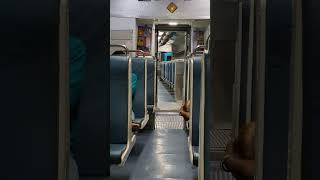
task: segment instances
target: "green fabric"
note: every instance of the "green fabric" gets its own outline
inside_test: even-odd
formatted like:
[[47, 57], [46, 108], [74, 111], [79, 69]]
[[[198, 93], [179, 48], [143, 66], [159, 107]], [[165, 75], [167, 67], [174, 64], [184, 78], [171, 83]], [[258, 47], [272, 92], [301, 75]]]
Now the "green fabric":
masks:
[[82, 42], [82, 41], [77, 38], [71, 36], [70, 39], [69, 43], [69, 47], [70, 67], [70, 104], [72, 109], [76, 105], [79, 100], [81, 89], [81, 84], [84, 77], [84, 74], [85, 68], [84, 68], [86, 60], [86, 50], [85, 46]]
[[132, 97], [133, 100], [135, 95], [136, 89], [137, 79], [138, 79], [136, 74], [132, 73], [132, 95], [133, 99]]
[[86, 58], [86, 48], [83, 42], [79, 39], [75, 37], [70, 36], [69, 43], [69, 70], [70, 99], [70, 113], [71, 127], [70, 125], [71, 131], [71, 151], [73, 156], [75, 152], [74, 148], [74, 144], [79, 141], [79, 127], [80, 125], [77, 119], [77, 106], [79, 103], [82, 84], [84, 77]]

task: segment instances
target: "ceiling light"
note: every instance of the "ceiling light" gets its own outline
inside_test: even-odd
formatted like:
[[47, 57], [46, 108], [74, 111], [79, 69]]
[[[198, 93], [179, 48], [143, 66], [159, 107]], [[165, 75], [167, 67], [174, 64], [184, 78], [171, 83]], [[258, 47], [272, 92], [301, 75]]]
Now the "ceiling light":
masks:
[[175, 26], [179, 24], [176, 22], [169, 22], [168, 24], [171, 26]]
[[174, 13], [177, 9], [178, 8], [177, 5], [172, 2], [167, 6], [167, 10], [168, 8], [169, 12]]

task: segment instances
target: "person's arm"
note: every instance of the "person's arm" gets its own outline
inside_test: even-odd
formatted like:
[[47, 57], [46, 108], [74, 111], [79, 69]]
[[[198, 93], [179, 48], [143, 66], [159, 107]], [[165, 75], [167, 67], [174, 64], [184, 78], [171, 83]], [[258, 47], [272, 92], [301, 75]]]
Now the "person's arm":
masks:
[[185, 120], [189, 120], [190, 116], [190, 113], [188, 112], [182, 111], [181, 110], [180, 115], [184, 117]]
[[241, 176], [250, 177], [254, 176], [255, 170], [255, 161], [253, 160], [247, 160], [241, 159], [234, 157], [229, 157], [226, 161], [225, 159], [225, 163], [228, 169], [233, 173]]
[[190, 108], [191, 104], [190, 100], [188, 100], [185, 105], [185, 110], [186, 112], [190, 112]]

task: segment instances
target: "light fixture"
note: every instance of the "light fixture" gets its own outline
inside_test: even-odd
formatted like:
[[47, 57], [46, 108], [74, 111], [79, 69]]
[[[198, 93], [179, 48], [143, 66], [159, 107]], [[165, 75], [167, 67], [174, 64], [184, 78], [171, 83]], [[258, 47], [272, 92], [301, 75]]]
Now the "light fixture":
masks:
[[172, 2], [167, 6], [168, 11], [172, 13], [174, 13], [177, 9], [178, 8], [177, 5]]
[[171, 26], [177, 26], [179, 24], [176, 22], [169, 22], [168, 24]]

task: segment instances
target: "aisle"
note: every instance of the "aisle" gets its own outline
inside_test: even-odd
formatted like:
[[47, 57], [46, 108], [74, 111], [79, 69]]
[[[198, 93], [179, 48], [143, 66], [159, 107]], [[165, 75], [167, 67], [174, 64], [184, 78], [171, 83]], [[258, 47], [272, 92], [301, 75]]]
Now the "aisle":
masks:
[[158, 103], [157, 105], [160, 110], [165, 111], [177, 111], [180, 109], [182, 102], [177, 102], [175, 98], [175, 92], [168, 87], [163, 81], [158, 80]]
[[184, 121], [182, 116], [180, 116], [178, 112], [157, 112], [156, 115], [155, 128], [158, 129], [183, 129], [184, 127]]
[[179, 129], [157, 129], [151, 133], [148, 142], [141, 155], [137, 163], [134, 171], [130, 179], [133, 180], [163, 180], [167, 179], [174, 180], [197, 180], [197, 168], [193, 168], [190, 161], [186, 134], [183, 130]]

